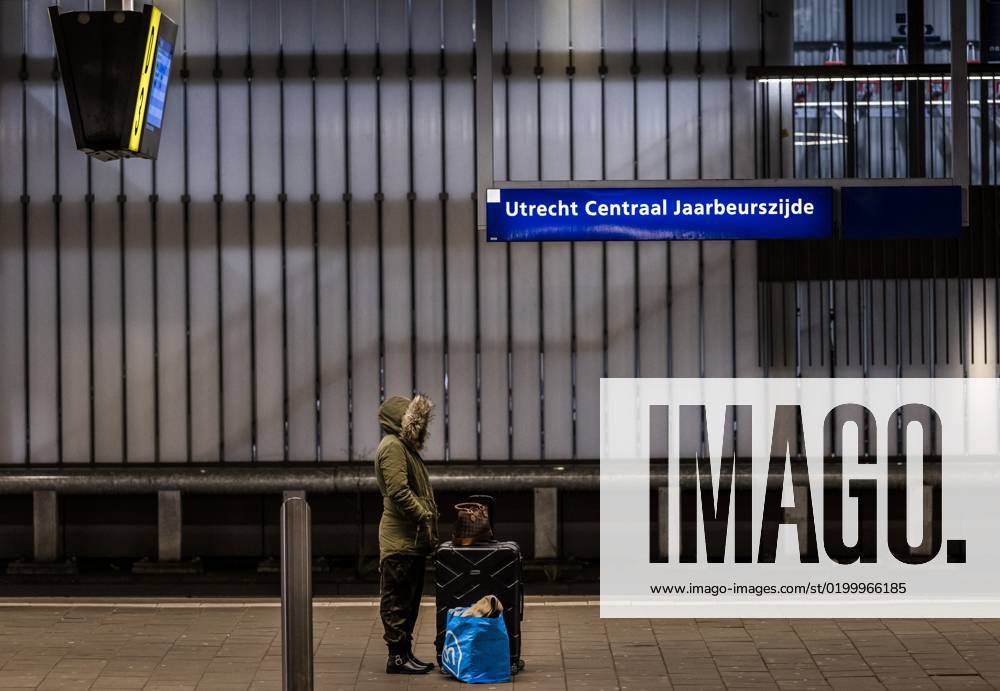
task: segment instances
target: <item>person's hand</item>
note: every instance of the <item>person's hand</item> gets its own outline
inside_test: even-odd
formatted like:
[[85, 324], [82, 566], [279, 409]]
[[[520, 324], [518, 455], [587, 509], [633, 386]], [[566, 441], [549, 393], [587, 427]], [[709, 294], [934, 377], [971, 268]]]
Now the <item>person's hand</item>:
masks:
[[425, 530], [429, 544], [433, 550], [438, 544], [437, 536], [434, 530], [433, 525], [431, 520], [426, 520], [421, 523], [421, 529]]
[[437, 543], [437, 537], [434, 530], [434, 513], [429, 512], [420, 518], [419, 529], [421, 531], [426, 531], [426, 534], [431, 547], [436, 547]]

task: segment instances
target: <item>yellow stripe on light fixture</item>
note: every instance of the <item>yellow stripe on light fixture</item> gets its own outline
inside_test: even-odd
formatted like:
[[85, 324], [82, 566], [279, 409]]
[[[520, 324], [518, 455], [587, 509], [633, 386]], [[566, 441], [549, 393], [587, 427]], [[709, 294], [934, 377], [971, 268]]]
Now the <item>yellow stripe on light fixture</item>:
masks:
[[139, 150], [148, 97], [148, 93], [155, 55], [155, 49], [159, 26], [161, 11], [153, 6], [151, 15], [142, 67], [128, 147], [130, 151], [138, 152]]

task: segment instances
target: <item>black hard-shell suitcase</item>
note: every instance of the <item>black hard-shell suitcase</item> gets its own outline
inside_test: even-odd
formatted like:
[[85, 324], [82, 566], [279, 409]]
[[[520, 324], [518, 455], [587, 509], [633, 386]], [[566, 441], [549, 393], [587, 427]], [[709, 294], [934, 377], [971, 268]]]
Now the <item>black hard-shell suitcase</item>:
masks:
[[[456, 546], [450, 541], [441, 544], [435, 552], [436, 636], [435, 643], [439, 664], [443, 646], [448, 610], [457, 607], [468, 607], [486, 595], [497, 595], [504, 609], [503, 614], [510, 642], [511, 673], [515, 674], [524, 667], [521, 657], [521, 624], [524, 608], [521, 550], [517, 543], [512, 541], [490, 541], [467, 546]], [[490, 518], [492, 524], [493, 512], [492, 500], [487, 497], [471, 497], [475, 500], [486, 499], [490, 502]]]

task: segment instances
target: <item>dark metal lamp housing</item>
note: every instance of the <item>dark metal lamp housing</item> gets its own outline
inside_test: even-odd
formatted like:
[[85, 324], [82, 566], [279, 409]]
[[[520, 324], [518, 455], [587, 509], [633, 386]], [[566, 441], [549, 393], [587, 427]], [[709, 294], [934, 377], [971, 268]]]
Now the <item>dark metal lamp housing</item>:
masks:
[[49, 7], [49, 13], [71, 120], [78, 149], [99, 160], [106, 161], [129, 157], [155, 159], [158, 151], [177, 25], [156, 7], [145, 5], [141, 11], [98, 11], [60, 12], [57, 6]]

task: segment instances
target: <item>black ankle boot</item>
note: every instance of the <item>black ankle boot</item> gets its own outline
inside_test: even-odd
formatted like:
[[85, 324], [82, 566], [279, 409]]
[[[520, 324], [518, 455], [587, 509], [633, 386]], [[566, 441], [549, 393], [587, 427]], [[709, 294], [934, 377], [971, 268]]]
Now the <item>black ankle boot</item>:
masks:
[[410, 659], [408, 655], [404, 654], [390, 654], [387, 661], [386, 670], [386, 674], [425, 674], [429, 672], [430, 668], [419, 664]]
[[435, 667], [434, 663], [428, 663], [424, 662], [417, 658], [411, 650], [408, 653], [408, 657], [409, 661], [413, 663], [426, 669], [428, 672], [434, 669]]

